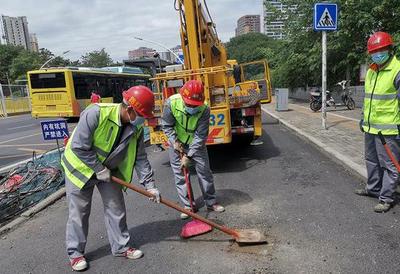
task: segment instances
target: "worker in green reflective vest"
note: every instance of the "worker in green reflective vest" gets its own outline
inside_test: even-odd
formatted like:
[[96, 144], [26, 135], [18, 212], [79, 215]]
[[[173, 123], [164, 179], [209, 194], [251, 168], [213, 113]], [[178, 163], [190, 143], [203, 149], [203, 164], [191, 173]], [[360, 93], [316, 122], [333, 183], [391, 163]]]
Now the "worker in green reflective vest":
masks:
[[[197, 175], [204, 200], [209, 211], [222, 212], [225, 210], [223, 206], [217, 203], [213, 177], [210, 167], [206, 145], [209, 129], [210, 109], [204, 102], [204, 87], [201, 81], [195, 80], [190, 80], [180, 89], [180, 93], [169, 97], [166, 101], [163, 111], [162, 124], [164, 133], [167, 135], [169, 142], [169, 156], [172, 169], [174, 174], [176, 187], [180, 198], [186, 209], [190, 210], [190, 204], [188, 198], [188, 191], [186, 186], [182, 168], [188, 168], [193, 162]], [[180, 217], [183, 219], [190, 217], [183, 212]]]
[[379, 131], [383, 134], [389, 147], [398, 161], [400, 154], [399, 144], [400, 128], [399, 96], [400, 88], [400, 62], [394, 54], [393, 42], [390, 34], [383, 32], [376, 32], [369, 39], [367, 44], [368, 52], [372, 60], [372, 63], [367, 73], [365, 80], [365, 95], [363, 109], [363, 117], [360, 123], [360, 127], [361, 131], [365, 132], [365, 155], [368, 179], [365, 189], [357, 189], [354, 193], [364, 196], [370, 196], [379, 198], [379, 203], [374, 207], [374, 211], [379, 213], [386, 212], [391, 208], [394, 202], [394, 194], [396, 190], [399, 177], [399, 173], [391, 160], [387, 154], [378, 136]]
[[137, 259], [143, 256], [142, 251], [129, 246], [130, 237], [126, 221], [126, 210], [121, 187], [111, 181], [111, 175], [116, 176], [130, 183], [135, 169], [137, 173], [141, 184], [155, 196], [152, 200], [159, 202], [160, 194], [154, 183], [153, 172], [144, 149], [143, 132], [143, 123], [146, 118], [151, 118], [154, 105], [154, 96], [151, 90], [144, 86], [135, 86], [123, 92], [123, 102], [119, 104], [92, 104], [82, 113], [79, 122], [66, 146], [61, 162], [65, 172], [66, 193], [69, 213], [66, 229], [66, 247], [72, 269], [78, 271], [85, 270], [88, 266], [84, 254], [88, 231], [88, 224], [94, 187], [98, 188], [103, 202], [106, 228], [113, 255], [125, 257], [131, 259]]

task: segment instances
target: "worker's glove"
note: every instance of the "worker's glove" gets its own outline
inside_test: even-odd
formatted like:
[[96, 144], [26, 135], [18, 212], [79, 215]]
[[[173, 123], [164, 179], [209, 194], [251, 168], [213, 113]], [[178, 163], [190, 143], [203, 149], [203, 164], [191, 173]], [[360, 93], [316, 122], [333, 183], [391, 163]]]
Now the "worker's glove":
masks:
[[186, 155], [184, 155], [181, 159], [181, 163], [180, 167], [181, 169], [185, 168], [189, 168], [189, 167], [191, 163], [191, 159]]
[[111, 171], [107, 168], [105, 167], [103, 170], [97, 173], [96, 172], [96, 177], [99, 181], [110, 182], [111, 182]]
[[181, 142], [177, 141], [175, 141], [173, 145], [175, 151], [179, 152], [180, 153], [184, 153], [183, 144]]
[[363, 122], [364, 122], [362, 118], [359, 123], [359, 127], [361, 132], [364, 132], [363, 126]]
[[149, 192], [154, 196], [150, 198], [149, 199], [149, 200], [157, 203], [160, 203], [160, 193], [158, 189], [156, 188], [151, 188], [146, 190]]

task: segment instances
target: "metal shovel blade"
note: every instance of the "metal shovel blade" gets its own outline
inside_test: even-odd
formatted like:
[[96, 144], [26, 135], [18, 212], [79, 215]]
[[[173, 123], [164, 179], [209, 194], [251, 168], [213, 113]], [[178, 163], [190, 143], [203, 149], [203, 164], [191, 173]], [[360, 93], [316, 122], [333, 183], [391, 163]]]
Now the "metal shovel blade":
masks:
[[246, 244], [255, 244], [259, 243], [259, 244], [268, 242], [267, 241], [265, 235], [259, 231], [255, 229], [238, 229], [240, 230], [235, 230], [237, 234], [236, 234], [235, 238], [236, 242]]

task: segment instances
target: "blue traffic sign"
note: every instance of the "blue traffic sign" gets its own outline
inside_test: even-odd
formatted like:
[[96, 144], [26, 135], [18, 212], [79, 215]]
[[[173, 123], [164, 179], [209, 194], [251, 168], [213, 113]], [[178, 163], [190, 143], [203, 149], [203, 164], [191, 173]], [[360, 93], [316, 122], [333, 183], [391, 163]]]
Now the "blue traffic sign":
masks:
[[49, 140], [64, 139], [65, 137], [69, 137], [68, 125], [67, 124], [66, 120], [62, 119], [58, 120], [46, 121], [42, 121], [41, 124], [42, 132], [44, 140]]
[[337, 20], [338, 22], [338, 8], [337, 4], [331, 3], [316, 3], [314, 6], [314, 30], [317, 31], [336, 31], [338, 27]]

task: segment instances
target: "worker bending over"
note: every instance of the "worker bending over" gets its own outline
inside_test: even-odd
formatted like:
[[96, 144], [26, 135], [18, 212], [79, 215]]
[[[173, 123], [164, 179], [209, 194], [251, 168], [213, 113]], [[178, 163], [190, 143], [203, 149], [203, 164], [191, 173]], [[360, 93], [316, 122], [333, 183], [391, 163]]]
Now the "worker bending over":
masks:
[[85, 270], [88, 266], [84, 254], [88, 232], [88, 224], [94, 187], [98, 188], [103, 202], [106, 228], [113, 255], [134, 259], [142, 257], [143, 252], [128, 245], [130, 239], [126, 219], [126, 211], [123, 194], [121, 187], [111, 181], [111, 175], [115, 176], [127, 182], [131, 182], [134, 168], [137, 173], [141, 184], [154, 196], [153, 200], [159, 202], [160, 194], [154, 183], [153, 172], [144, 149], [143, 132], [143, 123], [146, 118], [151, 118], [154, 105], [154, 96], [151, 90], [144, 86], [135, 86], [123, 92], [123, 102], [119, 104], [92, 104], [82, 113], [78, 124], [65, 148], [62, 163], [65, 173], [66, 193], [69, 211], [69, 215], [66, 228], [66, 246], [72, 269], [78, 271]]

